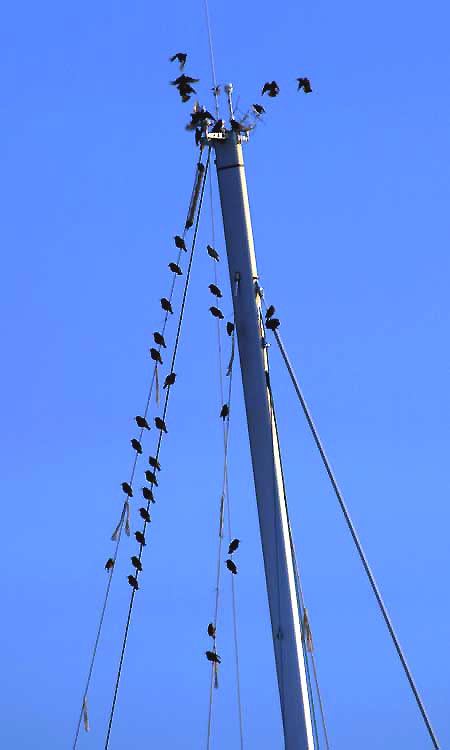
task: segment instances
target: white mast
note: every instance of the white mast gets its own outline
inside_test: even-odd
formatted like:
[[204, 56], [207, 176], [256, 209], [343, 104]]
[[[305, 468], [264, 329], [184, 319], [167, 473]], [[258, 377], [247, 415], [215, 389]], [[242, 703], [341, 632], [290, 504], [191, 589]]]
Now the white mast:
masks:
[[[286, 750], [313, 750], [314, 746], [298, 605], [281, 470], [279, 446], [270, 405], [267, 359], [261, 323], [261, 305], [257, 283], [258, 279], [241, 142], [245, 138], [231, 131], [208, 135], [208, 142], [215, 147], [216, 164], [233, 301], [247, 419], [266, 579]], [[232, 118], [231, 84], [225, 88]]]

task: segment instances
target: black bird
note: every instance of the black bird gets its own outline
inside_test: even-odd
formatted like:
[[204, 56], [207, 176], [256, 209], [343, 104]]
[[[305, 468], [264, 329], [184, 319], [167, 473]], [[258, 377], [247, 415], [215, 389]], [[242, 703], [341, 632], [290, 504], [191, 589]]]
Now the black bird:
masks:
[[279, 93], [279, 87], [275, 80], [271, 82], [266, 82], [263, 87], [262, 91], [262, 95], [267, 92], [270, 98], [271, 97], [276, 97]]
[[200, 79], [196, 79], [191, 77], [184, 74], [180, 75], [178, 78], [173, 81], [171, 81], [171, 84], [177, 87], [184, 86], [188, 84], [194, 83], [198, 83]]
[[230, 543], [229, 545], [228, 554], [232, 554], [238, 549], [240, 542], [240, 540], [238, 539], [233, 539]]
[[223, 130], [225, 125], [225, 121], [221, 119], [219, 119], [219, 121], [218, 119], [212, 128], [211, 128], [210, 132], [215, 133], [221, 133]]
[[206, 656], [209, 662], [220, 664], [221, 663], [221, 659], [217, 653], [209, 651], [206, 651]]
[[135, 533], [135, 537], [138, 543], [142, 545], [142, 546], [146, 546], [145, 537], [143, 533], [139, 531], [136, 531]]
[[275, 307], [272, 305], [270, 305], [267, 309], [265, 314], [266, 320], [266, 321], [272, 317], [274, 315], [275, 311]]
[[196, 146], [200, 146], [202, 142], [203, 134], [201, 129], [199, 128], [198, 127], [195, 131], [195, 144]]
[[222, 293], [220, 289], [215, 285], [214, 284], [210, 284], [208, 288], [209, 288], [212, 294], [218, 298], [220, 298], [222, 297]]
[[305, 94], [312, 93], [312, 89], [311, 87], [310, 80], [306, 77], [300, 78], [302, 77], [298, 78], [297, 77], [298, 85], [298, 91], [303, 90]]
[[191, 114], [191, 122], [185, 128], [189, 130], [194, 130], [196, 127], [204, 125], [208, 121], [215, 121], [216, 118], [208, 111], [204, 107], [200, 108], [200, 110], [197, 106]]
[[237, 573], [237, 568], [234, 562], [230, 559], [226, 560], [226, 565], [228, 569], [232, 574], [236, 575]]
[[133, 438], [131, 441], [131, 446], [132, 444], [133, 449], [137, 451], [137, 453], [142, 454], [142, 448], [141, 444], [138, 439]]
[[148, 470], [145, 473], [146, 480], [150, 483], [155, 486], [158, 486], [158, 482], [155, 473]]
[[244, 132], [248, 132], [254, 128], [254, 125], [244, 125], [244, 124], [233, 119], [230, 119], [230, 121], [231, 127], [233, 131], [239, 133]]
[[165, 298], [161, 298], [160, 303], [161, 301], [161, 306], [163, 310], [172, 314], [173, 314], [173, 310], [171, 304], [169, 300]]
[[166, 348], [166, 345], [165, 340], [163, 335], [158, 332], [154, 332], [153, 334], [154, 340], [156, 344], [163, 347], [164, 348]]
[[270, 330], [274, 331], [278, 328], [280, 324], [280, 320], [276, 318], [270, 318], [266, 323], [266, 327]]
[[180, 70], [183, 70], [186, 63], [187, 55], [187, 53], [179, 52], [176, 53], [176, 54], [170, 57], [170, 62], [174, 62], [176, 60], [179, 62]]
[[159, 461], [155, 458], [157, 457], [150, 456], [149, 459], [149, 464], [154, 468], [159, 471], [161, 470], [161, 467]]
[[138, 557], [136, 556], [132, 556], [131, 559], [132, 564], [140, 573], [142, 570], [142, 565]]
[[132, 497], [133, 496], [133, 492], [131, 486], [126, 482], [122, 482], [121, 486], [123, 491], [128, 497]]
[[108, 558], [108, 559], [105, 565], [105, 569], [106, 571], [110, 571], [114, 566], [114, 561], [112, 558]]
[[155, 420], [155, 424], [157, 429], [162, 431], [167, 434], [167, 429], [164, 420], [159, 417], [156, 417]]
[[173, 372], [169, 374], [165, 379], [163, 387], [164, 389], [168, 387], [168, 386], [172, 386], [174, 383], [176, 378], [176, 374]]
[[128, 575], [128, 581], [130, 585], [134, 590], [138, 590], [139, 588], [138, 582], [136, 578], [132, 575]]
[[234, 330], [234, 324], [230, 322], [227, 322], [226, 326], [226, 330], [228, 335], [231, 336]]
[[180, 236], [176, 235], [174, 238], [176, 247], [181, 250], [187, 251], [186, 245], [184, 239]]
[[213, 638], [215, 638], [216, 632], [216, 628], [213, 623], [209, 623], [208, 626], [207, 631], [209, 636]]
[[152, 490], [146, 487], [143, 487], [142, 490], [143, 497], [147, 500], [152, 502], [154, 503], [155, 502]]
[[179, 265], [174, 262], [172, 262], [168, 264], [169, 269], [174, 273], [178, 275], [182, 275], [182, 271]]
[[163, 363], [160, 352], [156, 349], [151, 347], [150, 352], [151, 358], [156, 362], [161, 364], [162, 365]]
[[222, 407], [220, 414], [220, 417], [225, 420], [226, 416], [227, 418], [229, 414], [229, 408], [228, 404], [224, 404]]
[[214, 317], [216, 317], [220, 319], [223, 319], [224, 317], [222, 312], [216, 307], [213, 306], [209, 308], [209, 309]]
[[251, 104], [252, 108], [257, 115], [259, 116], [265, 113], [265, 110], [263, 106], [259, 104]]
[[151, 521], [151, 518], [149, 513], [146, 508], [143, 508], [143, 507], [139, 509], [140, 516], [148, 523], [152, 522]]
[[215, 249], [212, 246], [208, 245], [207, 244], [207, 249], [208, 255], [214, 259], [214, 260], [219, 261], [219, 255]]
[[139, 428], [144, 429], [150, 430], [150, 427], [145, 417], [139, 416], [135, 416], [135, 420]]

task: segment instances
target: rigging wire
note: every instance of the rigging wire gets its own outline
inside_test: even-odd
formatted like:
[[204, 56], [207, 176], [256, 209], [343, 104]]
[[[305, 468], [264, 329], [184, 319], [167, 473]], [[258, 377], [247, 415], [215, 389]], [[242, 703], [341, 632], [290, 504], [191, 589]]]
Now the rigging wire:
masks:
[[208, 0], [205, 0], [204, 4], [207, 26], [209, 46], [210, 60], [212, 81], [213, 85], [213, 89], [212, 89], [215, 101], [216, 117], [219, 120], [219, 89], [216, 78], [214, 57], [213, 44], [211, 25], [210, 19], [209, 8]]
[[[181, 305], [171, 364], [170, 372], [173, 372], [175, 364], [178, 348], [187, 295], [191, 273], [202, 205], [207, 175], [210, 161], [211, 147], [208, 147], [208, 151], [204, 174], [203, 182], [197, 212], [192, 243]], [[117, 700], [118, 691], [124, 659], [136, 589], [133, 587], [131, 595], [118, 669], [117, 673], [106, 738], [105, 743], [105, 750], [108, 750], [112, 726]], [[169, 385], [166, 392], [162, 420], [165, 421], [167, 412], [171, 386]], [[156, 458], [158, 461], [162, 440], [163, 430], [160, 429], [156, 453]], [[143, 549], [143, 543], [140, 544], [138, 559], [141, 560]], [[145, 533], [147, 521], [144, 521], [144, 526], [143, 533]], [[137, 569], [134, 577], [138, 578], [139, 571]], [[149, 510], [151, 501], [148, 501], [147, 510]]]
[[338, 485], [317, 430], [287, 354], [278, 331], [274, 329], [274, 334], [283, 359], [287, 369], [316, 445], [342, 511], [359, 556], [397, 653], [429, 735], [435, 750], [439, 750], [439, 744], [408, 665], [375, 579], [370, 567], [342, 494]]

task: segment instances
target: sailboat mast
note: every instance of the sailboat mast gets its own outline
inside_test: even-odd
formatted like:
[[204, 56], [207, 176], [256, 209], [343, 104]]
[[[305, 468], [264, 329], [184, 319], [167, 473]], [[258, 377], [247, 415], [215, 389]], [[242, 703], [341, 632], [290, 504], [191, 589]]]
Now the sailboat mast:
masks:
[[[314, 746], [306, 677], [300, 618], [282, 477], [279, 445], [272, 412], [268, 384], [268, 366], [261, 317], [261, 303], [257, 283], [258, 279], [241, 142], [243, 138], [231, 129], [223, 134], [208, 134], [208, 140], [215, 150], [217, 172], [237, 336], [260, 529], [282, 717], [286, 750], [313, 750]], [[227, 92], [232, 116], [230, 85]]]

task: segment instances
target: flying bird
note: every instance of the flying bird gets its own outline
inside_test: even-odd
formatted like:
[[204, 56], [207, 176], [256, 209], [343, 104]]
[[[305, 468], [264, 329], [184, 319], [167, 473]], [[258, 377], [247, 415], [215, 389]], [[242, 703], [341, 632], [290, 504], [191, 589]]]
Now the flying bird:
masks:
[[208, 651], [205, 652], [207, 658], [210, 662], [219, 664], [221, 663], [221, 659], [218, 654], [214, 652]]
[[210, 284], [208, 288], [209, 288], [212, 294], [218, 298], [220, 298], [222, 297], [222, 293], [220, 289], [215, 285], [214, 284]]
[[176, 235], [174, 238], [176, 247], [181, 250], [183, 250], [187, 252], [185, 241], [181, 236]]
[[173, 311], [172, 306], [169, 300], [165, 298], [161, 298], [160, 303], [161, 301], [161, 306], [163, 310], [172, 314], [173, 314]]
[[132, 575], [128, 575], [128, 581], [130, 585], [134, 590], [138, 590], [139, 588], [138, 582], [136, 578]]
[[233, 539], [230, 543], [229, 545], [228, 554], [232, 554], [238, 549], [240, 542], [240, 540], [238, 539]]
[[226, 416], [227, 418], [229, 414], [229, 408], [228, 404], [224, 404], [222, 407], [220, 414], [220, 417], [225, 420]]
[[186, 63], [187, 55], [187, 53], [179, 52], [177, 52], [177, 53], [170, 57], [170, 62], [174, 62], [176, 60], [179, 62], [180, 70], [183, 70]]
[[143, 497], [147, 500], [154, 503], [155, 502], [152, 490], [146, 487], [143, 487], [142, 490]]
[[230, 559], [229, 559], [227, 560], [226, 561], [226, 566], [231, 573], [235, 575], [237, 574], [237, 568], [234, 562]]
[[159, 471], [161, 470], [161, 467], [159, 462], [156, 457], [150, 456], [149, 459], [149, 463], [151, 466]]
[[213, 306], [212, 305], [209, 309], [214, 317], [216, 317], [220, 319], [223, 319], [224, 317], [223, 313], [217, 307]]
[[191, 77], [184, 74], [180, 75], [178, 78], [173, 81], [171, 81], [171, 84], [177, 87], [184, 86], [188, 84], [194, 83], [198, 83], [200, 79], [196, 79]]
[[259, 104], [251, 104], [252, 108], [256, 114], [258, 116], [259, 116], [265, 113], [265, 110], [263, 106]]
[[215, 249], [212, 246], [208, 245], [207, 244], [207, 249], [208, 255], [212, 258], [217, 261], [219, 261], [219, 255]]
[[132, 497], [133, 496], [133, 492], [131, 486], [126, 482], [122, 482], [121, 486], [123, 491], [128, 497]]
[[163, 387], [164, 389], [168, 387], [173, 385], [176, 379], [176, 374], [173, 372], [166, 376]]
[[155, 420], [155, 424], [157, 429], [162, 431], [167, 434], [167, 430], [166, 425], [164, 420], [159, 417], [156, 417]]
[[300, 78], [302, 77], [298, 78], [297, 77], [298, 84], [298, 88], [297, 90], [301, 92], [302, 88], [305, 94], [312, 93], [312, 89], [311, 87], [310, 80], [306, 77]]
[[138, 557], [136, 556], [132, 556], [131, 559], [132, 564], [140, 573], [142, 570], [142, 565]]
[[168, 265], [169, 269], [174, 273], [180, 276], [183, 273], [179, 265], [174, 262], [170, 262]]
[[138, 543], [143, 546], [146, 546], [145, 537], [143, 533], [139, 531], [136, 531], [135, 533], [135, 537]]
[[216, 628], [214, 624], [209, 622], [207, 630], [209, 636], [213, 638], [215, 638], [216, 632]]
[[280, 320], [276, 318], [270, 318], [266, 323], [266, 327], [270, 330], [274, 331], [278, 328], [280, 324]]
[[158, 482], [155, 473], [148, 470], [145, 473], [146, 480], [150, 483], [155, 486], [158, 486]]
[[151, 521], [151, 518], [149, 513], [146, 508], [143, 508], [143, 507], [139, 509], [140, 516], [148, 523], [152, 522]]
[[275, 80], [271, 82], [266, 82], [263, 87], [262, 91], [262, 95], [263, 95], [267, 92], [270, 98], [271, 97], [276, 97], [279, 93], [280, 90], [278, 85]]
[[150, 427], [145, 417], [139, 416], [135, 416], [135, 420], [139, 428], [144, 429], [150, 430]]
[[112, 569], [114, 566], [114, 562], [113, 558], [108, 558], [105, 565], [105, 570], [108, 571], [112, 570]]
[[154, 332], [153, 334], [154, 340], [156, 344], [163, 347], [164, 348], [166, 348], [166, 345], [165, 340], [163, 335], [158, 332]]
[[231, 336], [234, 330], [234, 324], [230, 322], [227, 322], [226, 326], [226, 330], [228, 335]]
[[275, 307], [272, 305], [270, 305], [267, 309], [265, 314], [266, 320], [266, 321], [272, 317], [274, 315], [275, 311]]
[[141, 443], [136, 439], [134, 437], [131, 441], [131, 444], [134, 450], [136, 450], [138, 454], [142, 454], [142, 448]]

